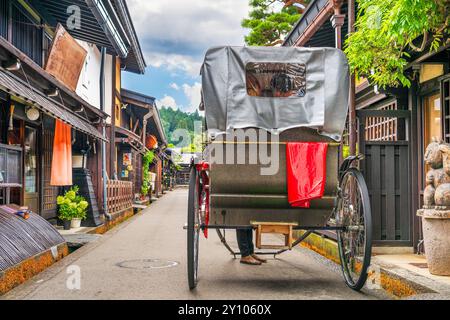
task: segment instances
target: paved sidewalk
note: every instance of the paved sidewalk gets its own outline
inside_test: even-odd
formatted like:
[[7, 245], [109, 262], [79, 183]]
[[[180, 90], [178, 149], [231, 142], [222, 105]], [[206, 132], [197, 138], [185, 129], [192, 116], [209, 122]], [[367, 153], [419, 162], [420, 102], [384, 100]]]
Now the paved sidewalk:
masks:
[[[168, 193], [139, 215], [78, 250], [68, 257], [3, 297], [5, 299], [352, 299], [377, 299], [383, 296], [376, 292], [357, 293], [346, 287], [337, 266], [307, 249], [300, 248], [285, 254], [263, 266], [255, 267], [242, 265], [231, 257], [222, 245], [214, 232], [210, 232], [210, 240], [202, 239], [200, 245], [200, 282], [198, 288], [192, 292], [188, 290], [186, 270], [186, 231], [182, 230], [186, 219], [187, 189], [177, 189]], [[81, 290], [69, 290], [65, 284], [68, 278], [67, 267], [73, 265], [79, 266], [81, 271]], [[234, 246], [234, 232], [226, 232]]]

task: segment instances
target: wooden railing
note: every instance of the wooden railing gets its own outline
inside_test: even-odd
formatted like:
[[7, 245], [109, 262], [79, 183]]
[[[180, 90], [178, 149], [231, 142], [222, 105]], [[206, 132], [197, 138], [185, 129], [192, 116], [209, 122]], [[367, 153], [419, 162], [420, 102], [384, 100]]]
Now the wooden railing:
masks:
[[113, 214], [132, 208], [133, 202], [133, 186], [132, 182], [127, 181], [115, 180], [109, 180], [107, 183], [107, 195], [108, 213]]

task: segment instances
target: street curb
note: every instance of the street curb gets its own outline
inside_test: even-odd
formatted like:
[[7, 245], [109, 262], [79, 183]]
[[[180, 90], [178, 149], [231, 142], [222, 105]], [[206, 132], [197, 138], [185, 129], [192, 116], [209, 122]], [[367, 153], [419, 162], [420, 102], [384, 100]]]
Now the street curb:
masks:
[[[374, 285], [377, 281], [383, 290], [390, 295], [396, 298], [406, 298], [420, 294], [437, 293], [436, 291], [415, 281], [408, 279], [404, 276], [389, 269], [382, 265], [375, 264], [372, 262], [369, 273], [368, 283]], [[312, 233], [309, 237], [302, 242], [302, 246], [315, 252], [339, 265], [340, 265], [340, 261], [338, 247], [336, 241], [330, 239], [315, 233]], [[302, 235], [304, 232], [298, 230], [296, 236]], [[379, 270], [379, 274], [377, 277], [375, 270]]]
[[35, 276], [51, 266], [65, 257], [68, 256], [69, 252], [68, 247], [66, 243], [63, 243], [32, 257], [31, 257], [12, 267], [0, 272], [0, 296], [1, 296]]
[[106, 221], [101, 225], [90, 231], [89, 234], [98, 234], [102, 235], [129, 219], [135, 215], [137, 215], [139, 212], [135, 214], [134, 212], [134, 208], [130, 208], [118, 213], [118, 214], [114, 215], [113, 219], [108, 221]]
[[[70, 265], [74, 264], [79, 259], [92, 250], [93, 250], [99, 246], [111, 236], [120, 231], [121, 229], [126, 227], [136, 219], [148, 212], [150, 206], [145, 209], [140, 210], [135, 214], [125, 219], [120, 223], [110, 224], [110, 228], [96, 241], [88, 243], [72, 253], [68, 255], [68, 248], [67, 251], [67, 255], [58, 260], [52, 265], [50, 265], [34, 275], [36, 280], [46, 281], [52, 278], [57, 274]], [[16, 291], [14, 287], [3, 294], [0, 294], [0, 300], [22, 300], [33, 294], [39, 288], [40, 282], [38, 281], [25, 281], [21, 284], [19, 294]], [[96, 230], [92, 230], [91, 233], [95, 231]]]
[[[83, 248], [82, 248], [71, 254], [69, 254], [69, 249], [66, 242], [57, 246], [57, 255], [53, 254], [51, 248], [35, 256], [25, 260], [18, 264], [4, 271], [0, 272], [0, 297], [1, 297], [16, 287], [47, 270], [57, 262], [61, 262], [67, 258], [72, 256], [75, 257], [76, 253], [81, 253]], [[113, 220], [107, 222], [90, 231], [89, 234], [98, 234], [102, 235], [124, 224], [123, 223], [135, 217], [140, 216], [145, 209], [139, 210], [135, 213], [133, 208], [132, 208], [115, 215]], [[83, 246], [88, 250], [89, 244]]]

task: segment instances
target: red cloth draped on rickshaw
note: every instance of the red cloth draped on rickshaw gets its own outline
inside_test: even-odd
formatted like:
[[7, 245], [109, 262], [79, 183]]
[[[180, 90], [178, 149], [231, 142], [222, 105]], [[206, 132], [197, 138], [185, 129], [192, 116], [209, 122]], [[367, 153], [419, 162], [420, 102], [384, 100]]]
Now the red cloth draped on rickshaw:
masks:
[[288, 200], [292, 207], [309, 208], [311, 200], [323, 197], [326, 180], [326, 160], [328, 147], [328, 143], [304, 142], [296, 142], [294, 143], [288, 143], [286, 148]]
[[71, 131], [71, 126], [57, 119], [56, 120], [55, 127], [52, 162], [51, 169], [51, 178], [50, 185], [55, 186], [72, 186], [72, 154]]

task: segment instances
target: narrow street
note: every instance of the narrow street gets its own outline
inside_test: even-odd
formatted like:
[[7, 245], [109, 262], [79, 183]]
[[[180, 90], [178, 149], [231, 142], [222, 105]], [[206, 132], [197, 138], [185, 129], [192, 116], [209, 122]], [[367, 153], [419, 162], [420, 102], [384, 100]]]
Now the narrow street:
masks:
[[[379, 297], [371, 293], [357, 293], [347, 288], [344, 283], [338, 268], [308, 250], [300, 248], [281, 256], [276, 260], [271, 259], [268, 264], [258, 267], [245, 266], [232, 258], [221, 244], [215, 232], [211, 232], [210, 239], [201, 241], [200, 248], [199, 286], [193, 293], [188, 290], [186, 274], [186, 233], [182, 228], [186, 219], [187, 189], [182, 188], [170, 192], [153, 204], [143, 214], [132, 219], [111, 231], [98, 240], [85, 246], [21, 286], [1, 298], [6, 299], [248, 299], [375, 299]], [[81, 290], [71, 290], [67, 288], [66, 283], [69, 276], [67, 272], [69, 266], [78, 266], [81, 271]], [[165, 261], [171, 261], [171, 267], [163, 268]], [[156, 259], [151, 265], [158, 268], [149, 268], [150, 263], [147, 259]], [[234, 246], [234, 233], [228, 233]]]

